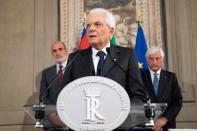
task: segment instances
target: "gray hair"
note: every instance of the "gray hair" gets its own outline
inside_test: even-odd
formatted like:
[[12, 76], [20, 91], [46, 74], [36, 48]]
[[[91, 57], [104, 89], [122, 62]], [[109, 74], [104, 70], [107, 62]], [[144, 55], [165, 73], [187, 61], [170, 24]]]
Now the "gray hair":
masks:
[[112, 13], [111, 14], [108, 10], [101, 8], [96, 8], [91, 10], [90, 11], [88, 17], [94, 14], [98, 13], [102, 14], [106, 16], [106, 24], [112, 28], [114, 28], [115, 31], [116, 22], [115, 18]]
[[147, 50], [146, 55], [147, 60], [149, 58], [147, 57], [151, 54], [153, 54], [159, 51], [161, 55], [162, 59], [163, 59], [165, 55], [164, 56], [164, 52], [162, 48], [160, 47], [152, 46], [154, 47], [151, 47]]
[[51, 46], [51, 50], [53, 46], [58, 43], [63, 45], [63, 46], [66, 50], [67, 48], [64, 42], [62, 41], [54, 41]]

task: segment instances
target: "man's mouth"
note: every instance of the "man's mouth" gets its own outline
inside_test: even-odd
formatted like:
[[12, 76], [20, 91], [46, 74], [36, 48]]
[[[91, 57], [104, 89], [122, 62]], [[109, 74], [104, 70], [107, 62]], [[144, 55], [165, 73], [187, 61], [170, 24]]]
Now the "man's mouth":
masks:
[[61, 59], [63, 57], [59, 56], [58, 55], [57, 59]]
[[98, 37], [96, 35], [90, 35], [89, 38], [91, 38]]

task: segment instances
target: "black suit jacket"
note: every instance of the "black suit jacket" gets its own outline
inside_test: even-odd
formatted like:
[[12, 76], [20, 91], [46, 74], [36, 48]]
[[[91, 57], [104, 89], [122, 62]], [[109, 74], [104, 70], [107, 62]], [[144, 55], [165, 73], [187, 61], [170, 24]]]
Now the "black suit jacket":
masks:
[[141, 75], [143, 80], [144, 86], [146, 89], [150, 98], [153, 103], [167, 103], [168, 105], [166, 111], [161, 115], [168, 119], [168, 122], [164, 128], [164, 130], [167, 130], [169, 128], [174, 128], [176, 127], [175, 122], [176, 117], [180, 110], [182, 106], [182, 95], [180, 87], [178, 83], [176, 75], [173, 73], [165, 70], [161, 70], [159, 84], [158, 95], [156, 96], [154, 92], [154, 88], [152, 83], [150, 71], [148, 70], [147, 70], [141, 73]]
[[[139, 83], [143, 83], [142, 82], [141, 78], [136, 59], [133, 49], [126, 48], [117, 46], [112, 46], [111, 44], [110, 48], [110, 52], [112, 59], [114, 59], [125, 71], [122, 70], [115, 64], [113, 62], [107, 54], [105, 61], [104, 66], [101, 72], [101, 76], [109, 78], [117, 82], [125, 88], [125, 89], [131, 98], [132, 97], [136, 96], [143, 100], [145, 100], [145, 92], [142, 86], [140, 86], [132, 79], [130, 78], [132, 77], [138, 81]], [[92, 46], [87, 49], [82, 51], [78, 51], [73, 53], [69, 55], [68, 62], [69, 64], [71, 60], [75, 59], [69, 67], [68, 67], [64, 81], [64, 86], [70, 82], [71, 82], [76, 79], [87, 76], [93, 76], [95, 75], [95, 71], [92, 58]]]
[[43, 70], [42, 75], [40, 86], [40, 102], [43, 96], [44, 104], [52, 105], [50, 104], [55, 105], [56, 105], [57, 98], [62, 89], [62, 84], [57, 81], [57, 80], [52, 84], [50, 88], [48, 88], [54, 79], [55, 80], [57, 77], [57, 72], [56, 65], [49, 67]]

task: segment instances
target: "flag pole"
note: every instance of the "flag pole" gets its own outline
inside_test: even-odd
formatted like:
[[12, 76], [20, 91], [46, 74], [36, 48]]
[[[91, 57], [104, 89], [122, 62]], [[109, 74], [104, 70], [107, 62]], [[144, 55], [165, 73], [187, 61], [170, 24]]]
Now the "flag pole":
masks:
[[83, 19], [83, 27], [85, 25], [86, 21], [86, 12], [84, 12]]

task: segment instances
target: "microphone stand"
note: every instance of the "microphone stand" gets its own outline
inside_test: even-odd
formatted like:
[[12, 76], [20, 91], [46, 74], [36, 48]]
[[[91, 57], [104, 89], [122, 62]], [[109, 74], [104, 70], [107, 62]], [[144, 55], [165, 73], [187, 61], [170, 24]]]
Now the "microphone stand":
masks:
[[[38, 103], [40, 104], [37, 104], [33, 105], [33, 110], [35, 113], [36, 124], [35, 125], [36, 128], [42, 128], [44, 127], [43, 118], [45, 117], [45, 113], [46, 105], [45, 106], [44, 102], [48, 89], [52, 88], [54, 85], [54, 84], [60, 76], [60, 72], [52, 81], [48, 87], [46, 89], [43, 94], [41, 98], [41, 102]], [[71, 59], [69, 63], [67, 63], [67, 65], [63, 68], [62, 72], [66, 70], [74, 61], [78, 56], [80, 54], [81, 50], [79, 50], [75, 56]]]
[[154, 125], [155, 110], [155, 109], [154, 105], [151, 104], [151, 100], [149, 99], [146, 104], [144, 104], [145, 111], [145, 115], [149, 120], [149, 122], [144, 124], [146, 125], [144, 126], [149, 127], [153, 127]]
[[[57, 80], [60, 76], [61, 73], [59, 73], [46, 89], [41, 98], [41, 102], [39, 103], [44, 104], [44, 102], [48, 89], [52, 88]], [[70, 61], [71, 62], [67, 63], [67, 65], [63, 68], [62, 72], [66, 70], [75, 60], [81, 52], [81, 51], [80, 49]]]
[[[144, 124], [146, 125], [142, 126], [145, 127], [143, 126], [147, 127], [153, 127], [154, 125], [155, 110], [154, 104], [153, 106], [151, 103], [151, 101], [149, 97], [148, 92], [147, 93], [147, 99], [146, 103], [144, 103], [145, 112], [145, 116], [149, 119], [149, 122]], [[106, 48], [107, 53], [108, 53], [110, 58], [114, 64], [118, 66], [123, 72], [127, 72], [115, 61], [114, 61], [112, 57], [110, 52], [110, 48]], [[130, 78], [136, 82], [139, 86], [144, 88], [145, 89], [143, 85], [136, 79], [130, 76]]]
[[38, 104], [33, 105], [33, 109], [35, 112], [35, 116], [36, 122], [35, 127], [38, 128], [43, 128], [44, 127], [43, 120], [43, 119], [45, 115], [45, 107], [47, 106], [42, 103]]
[[[108, 48], [106, 48], [106, 50], [109, 55], [109, 56], [111, 60], [116, 66], [119, 67], [124, 73], [127, 73], [126, 70], [123, 69], [123, 67], [121, 67], [122, 66], [117, 63], [116, 61], [114, 61], [114, 59], [112, 57], [110, 52], [110, 48], [108, 47]], [[143, 84], [140, 83], [138, 80], [129, 74], [129, 78], [132, 79], [134, 82], [137, 83], [137, 85], [139, 85], [140, 87], [143, 87], [144, 89]], [[143, 98], [144, 98], [144, 95], [141, 94], [138, 94], [139, 97], [141, 97], [142, 99], [141, 100], [144, 102], [145, 100]], [[147, 98], [146, 98], [147, 101]], [[143, 99], [143, 100], [142, 99]]]

